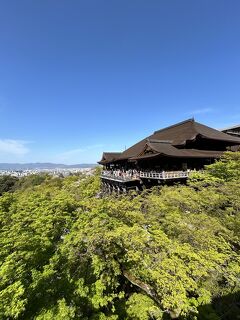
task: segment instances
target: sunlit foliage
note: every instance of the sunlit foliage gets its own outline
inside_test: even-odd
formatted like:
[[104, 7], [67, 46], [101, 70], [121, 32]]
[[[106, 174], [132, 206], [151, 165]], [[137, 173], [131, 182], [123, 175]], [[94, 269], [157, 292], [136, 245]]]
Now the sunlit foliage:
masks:
[[0, 319], [35, 319], [39, 320], [92, 319], [106, 320], [131, 319], [145, 320], [152, 319], [204, 319], [209, 320], [236, 319], [240, 311], [238, 303], [240, 287], [240, 192], [239, 185], [240, 163], [240, 153], [228, 152], [219, 162], [207, 167], [203, 173], [193, 175], [188, 185], [166, 186], [145, 191], [140, 194], [116, 195], [100, 196], [100, 182], [98, 173], [93, 177], [75, 176], [64, 178], [30, 178], [18, 183], [15, 192], [5, 192], [0, 198]]

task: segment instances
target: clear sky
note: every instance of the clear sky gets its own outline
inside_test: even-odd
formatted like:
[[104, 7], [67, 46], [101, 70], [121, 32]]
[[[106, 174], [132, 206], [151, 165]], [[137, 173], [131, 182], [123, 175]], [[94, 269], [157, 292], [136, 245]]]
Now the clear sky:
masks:
[[240, 0], [234, 0], [60, 0], [0, 0], [0, 162], [26, 162], [45, 161], [65, 163], [77, 163], [96, 162], [101, 156], [102, 151], [120, 151], [157, 129], [194, 116], [197, 121], [219, 128], [240, 123]]

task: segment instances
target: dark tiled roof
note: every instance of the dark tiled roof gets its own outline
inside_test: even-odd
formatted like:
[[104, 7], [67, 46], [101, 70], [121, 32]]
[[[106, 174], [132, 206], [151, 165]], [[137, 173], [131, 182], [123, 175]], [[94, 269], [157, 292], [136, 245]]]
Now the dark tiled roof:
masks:
[[240, 124], [236, 125], [222, 129], [221, 131], [224, 132], [229, 130], [240, 129]]
[[240, 138], [236, 138], [227, 134], [212, 128], [206, 126], [199, 123], [195, 122], [195, 125], [198, 132], [204, 137], [209, 139], [218, 140], [229, 142], [233, 143], [238, 144], [240, 143]]
[[226, 128], [222, 130], [221, 131], [228, 134], [232, 136], [235, 136], [240, 137], [240, 125], [236, 125], [228, 128]]
[[125, 159], [133, 157], [137, 155], [141, 152], [148, 140], [163, 140], [172, 141], [172, 146], [184, 146], [188, 140], [189, 141], [194, 140], [199, 134], [204, 138], [229, 142], [231, 144], [240, 144], [240, 138], [236, 138], [214, 129], [194, 121], [192, 118], [188, 120], [184, 121], [169, 127], [156, 131], [150, 136], [142, 140], [126, 150], [121, 154], [120, 159]]
[[102, 156], [102, 159], [97, 163], [102, 164], [104, 164], [115, 160], [120, 157], [121, 153], [122, 152], [104, 152]]
[[[179, 149], [175, 147], [169, 143], [164, 142], [155, 140], [154, 141], [150, 140], [146, 143], [145, 147], [145, 150], [143, 149], [143, 151], [137, 156], [129, 159], [136, 160], [141, 159], [152, 158], [157, 156], [162, 155], [173, 157], [189, 158], [193, 157], [194, 158], [206, 158], [204, 157], [213, 158], [217, 158], [221, 156], [223, 152], [221, 151], [198, 150], [196, 149]], [[152, 149], [153, 153], [145, 153], [144, 152], [144, 151], [146, 150], [151, 151]]]
[[[123, 152], [119, 154], [112, 161], [128, 159], [139, 156], [144, 149], [147, 143], [151, 141], [154, 143], [154, 139], [160, 143], [159, 145], [155, 144], [155, 148], [160, 148], [159, 151], [155, 150], [156, 152], [169, 155], [176, 156], [181, 153], [183, 157], [183, 152], [185, 152], [185, 156], [189, 156], [191, 155], [197, 157], [205, 156], [212, 157], [217, 157], [217, 151], [213, 151], [195, 150], [190, 151], [185, 149], [181, 151], [174, 147], [183, 147], [187, 141], [191, 141], [199, 136], [203, 138], [219, 141], [223, 141], [229, 143], [229, 145], [235, 145], [240, 144], [240, 138], [234, 137], [217, 130], [204, 125], [194, 121], [194, 119], [189, 119], [184, 121], [160, 130], [156, 131], [151, 135], [135, 144]], [[110, 162], [111, 160], [107, 160]]]
[[190, 141], [196, 138], [196, 136], [200, 135], [205, 138], [210, 139], [236, 143], [240, 143], [240, 139], [236, 139], [222, 132], [199, 123], [193, 120], [194, 119], [190, 119], [174, 125], [157, 131], [153, 135], [155, 139], [169, 139], [174, 140], [172, 144], [176, 146], [180, 146], [185, 145], [186, 141]]

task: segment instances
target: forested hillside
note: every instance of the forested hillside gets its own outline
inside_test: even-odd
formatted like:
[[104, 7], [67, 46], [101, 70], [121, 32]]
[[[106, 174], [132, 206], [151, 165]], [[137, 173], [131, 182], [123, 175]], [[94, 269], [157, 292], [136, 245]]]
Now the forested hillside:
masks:
[[101, 320], [134, 319], [140, 320], [157, 319], [170, 319], [231, 320], [240, 319], [240, 177], [240, 153], [226, 153], [222, 160], [207, 167], [204, 173], [194, 175], [187, 185], [166, 186], [145, 191], [140, 194], [101, 197], [98, 171], [94, 177], [74, 176], [63, 179], [46, 176], [39, 178], [27, 178], [23, 181], [11, 181], [9, 189], [2, 186], [2, 195], [0, 199], [0, 319], [35, 319], [40, 320], [97, 319]]

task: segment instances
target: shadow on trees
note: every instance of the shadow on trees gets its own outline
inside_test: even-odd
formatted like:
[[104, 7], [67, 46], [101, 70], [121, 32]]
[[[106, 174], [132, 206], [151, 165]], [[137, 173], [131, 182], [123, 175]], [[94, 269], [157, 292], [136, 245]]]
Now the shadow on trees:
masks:
[[[239, 291], [235, 293], [229, 294], [225, 296], [214, 298], [211, 304], [203, 305], [198, 308], [198, 312], [199, 312], [197, 316], [192, 315], [184, 316], [176, 319], [181, 320], [239, 320], [240, 318], [240, 291]], [[165, 313], [162, 319], [165, 320], [170, 320], [169, 314]]]
[[206, 305], [199, 307], [199, 312], [198, 319], [203, 320], [236, 320], [240, 319], [240, 291], [233, 293], [225, 296], [214, 298], [211, 304]]

